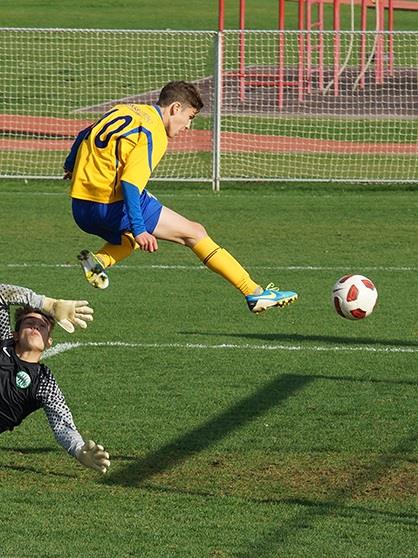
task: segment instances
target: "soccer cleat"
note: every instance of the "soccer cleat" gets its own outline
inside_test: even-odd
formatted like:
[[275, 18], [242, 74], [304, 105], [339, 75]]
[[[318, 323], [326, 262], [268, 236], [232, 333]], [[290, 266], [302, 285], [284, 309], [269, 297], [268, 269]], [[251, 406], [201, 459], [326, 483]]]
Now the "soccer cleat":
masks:
[[85, 276], [90, 285], [91, 285], [95, 288], [103, 289], [107, 288], [109, 284], [109, 280], [103, 265], [97, 257], [91, 252], [87, 250], [82, 250], [77, 257], [80, 262], [82, 268]]
[[284, 307], [296, 301], [298, 297], [297, 293], [292, 291], [281, 291], [271, 283], [270, 283], [265, 290], [260, 293], [246, 296], [246, 300], [249, 308], [253, 313], [260, 313], [272, 307]]

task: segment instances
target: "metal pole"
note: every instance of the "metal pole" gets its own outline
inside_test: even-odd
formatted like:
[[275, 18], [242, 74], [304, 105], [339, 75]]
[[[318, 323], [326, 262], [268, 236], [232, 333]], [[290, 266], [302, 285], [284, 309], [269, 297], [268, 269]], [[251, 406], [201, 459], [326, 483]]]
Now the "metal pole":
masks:
[[308, 32], [306, 36], [306, 66], [307, 88], [307, 92], [310, 94], [312, 91], [312, 38], [310, 32], [312, 28], [312, 0], [306, 0], [306, 28]]
[[319, 28], [318, 49], [319, 47], [319, 61], [318, 59], [319, 67], [319, 88], [322, 93], [324, 86], [324, 41], [323, 37], [324, 21], [324, 7], [323, 0], [320, 0], [318, 6]]
[[215, 36], [215, 55], [214, 78], [214, 109], [212, 143], [212, 188], [214, 192], [220, 192], [221, 168], [221, 121], [222, 99], [223, 71], [222, 73], [223, 57], [223, 48], [224, 34], [221, 28]]
[[305, 37], [303, 32], [305, 28], [305, 0], [299, 0], [298, 10], [299, 34], [298, 38], [299, 46], [299, 53], [298, 76], [298, 101], [303, 103], [304, 95], [304, 57], [305, 41]]
[[279, 111], [283, 108], [284, 79], [285, 52], [284, 53], [285, 45], [284, 26], [285, 18], [285, 4], [284, 0], [279, 0], [278, 7], [279, 5], [279, 12], [278, 27], [280, 32], [279, 37], [279, 51], [278, 58], [279, 62], [278, 75], [278, 99]]
[[334, 96], [339, 96], [339, 78], [340, 56], [340, 0], [334, 0], [334, 11], [333, 24], [335, 36], [334, 41]]
[[393, 77], [394, 67], [394, 47], [393, 34], [392, 34], [394, 27], [394, 19], [393, 0], [389, 0], [388, 9], [388, 29], [390, 32], [388, 42], [389, 40], [389, 74]]
[[366, 57], [366, 47], [367, 37], [366, 33], [367, 27], [367, 4], [368, 0], [362, 0], [361, 7], [361, 33], [360, 56], [360, 80], [359, 84], [362, 89], [365, 85]]
[[240, 34], [239, 37], [239, 92], [240, 100], [244, 102], [245, 96], [245, 37], [244, 33], [245, 27], [245, 15], [246, 5], [245, 0], [240, 0], [239, 21]]
[[384, 62], [384, 37], [383, 33], [384, 27], [384, 4], [383, 0], [376, 0], [376, 24], [377, 34], [376, 38], [377, 44], [376, 43], [375, 62], [375, 76], [376, 84], [383, 84]]
[[218, 29], [219, 31], [223, 31], [224, 29], [224, 0], [219, 0], [218, 7]]

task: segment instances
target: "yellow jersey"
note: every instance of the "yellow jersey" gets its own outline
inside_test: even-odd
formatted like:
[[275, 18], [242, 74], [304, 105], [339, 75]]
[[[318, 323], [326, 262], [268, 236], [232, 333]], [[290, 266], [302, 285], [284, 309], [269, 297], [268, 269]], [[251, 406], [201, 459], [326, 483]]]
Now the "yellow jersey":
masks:
[[159, 106], [152, 105], [122, 104], [116, 106], [89, 128], [83, 131], [82, 141], [77, 143], [77, 152], [73, 171], [70, 196], [74, 198], [108, 204], [123, 200], [122, 181], [136, 187], [142, 193], [152, 173], [166, 151], [168, 140]]

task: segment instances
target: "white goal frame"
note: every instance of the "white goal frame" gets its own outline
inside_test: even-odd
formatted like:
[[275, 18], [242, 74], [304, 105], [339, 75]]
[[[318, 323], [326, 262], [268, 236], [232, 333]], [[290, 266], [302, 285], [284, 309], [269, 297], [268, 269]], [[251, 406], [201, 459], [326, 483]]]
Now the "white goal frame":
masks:
[[[418, 173], [418, 32], [332, 31], [180, 31], [0, 28], [0, 79], [4, 92], [0, 100], [0, 178], [60, 178], [62, 162], [76, 132], [118, 102], [155, 102], [159, 90], [168, 80], [181, 79], [195, 82], [201, 90], [206, 104], [194, 128], [174, 141], [152, 179], [162, 181], [209, 182], [217, 192], [223, 182], [351, 182], [415, 183]], [[389, 59], [381, 54], [389, 40], [393, 51]], [[336, 42], [339, 51], [338, 66], [335, 55]], [[376, 61], [376, 44], [381, 57]]]

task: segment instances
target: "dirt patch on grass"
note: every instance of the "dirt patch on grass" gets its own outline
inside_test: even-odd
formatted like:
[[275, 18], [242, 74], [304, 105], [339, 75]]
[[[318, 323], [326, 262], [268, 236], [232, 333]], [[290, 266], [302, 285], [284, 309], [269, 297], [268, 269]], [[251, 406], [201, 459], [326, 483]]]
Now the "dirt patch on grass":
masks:
[[369, 500], [380, 501], [394, 500], [399, 501], [415, 498], [418, 493], [418, 466], [414, 460], [392, 459], [388, 456], [346, 457], [339, 455], [318, 455], [310, 457], [293, 455], [273, 460], [254, 459], [251, 464], [246, 463], [242, 456], [229, 455], [205, 460], [200, 457], [183, 464], [171, 471], [159, 473], [152, 477], [151, 484], [162, 483], [174, 490], [188, 491], [196, 493], [255, 498], [262, 500], [280, 500], [285, 498], [314, 499], [331, 499], [349, 501]]

